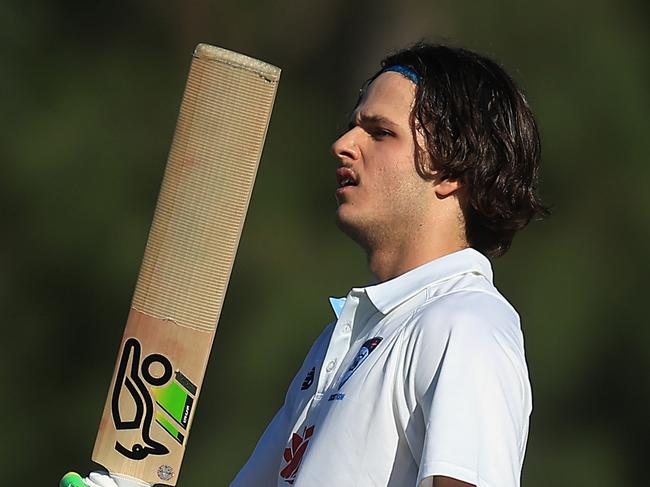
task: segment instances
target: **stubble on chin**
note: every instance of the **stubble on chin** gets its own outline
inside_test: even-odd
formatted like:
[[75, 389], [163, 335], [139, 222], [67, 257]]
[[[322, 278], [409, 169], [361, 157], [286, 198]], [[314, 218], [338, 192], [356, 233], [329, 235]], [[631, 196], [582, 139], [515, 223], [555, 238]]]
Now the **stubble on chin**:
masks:
[[345, 208], [342, 209], [340, 205], [337, 209], [335, 218], [337, 227], [347, 236], [361, 246], [365, 250], [368, 242], [367, 241], [366, 232], [363, 223], [360, 218], [356, 218], [352, 215], [346, 214]]
[[368, 254], [372, 253], [374, 249], [378, 248], [381, 244], [382, 240], [390, 234], [390, 229], [378, 222], [374, 222], [357, 214], [350, 215], [338, 208], [336, 215], [336, 222], [337, 226], [341, 231], [355, 242]]

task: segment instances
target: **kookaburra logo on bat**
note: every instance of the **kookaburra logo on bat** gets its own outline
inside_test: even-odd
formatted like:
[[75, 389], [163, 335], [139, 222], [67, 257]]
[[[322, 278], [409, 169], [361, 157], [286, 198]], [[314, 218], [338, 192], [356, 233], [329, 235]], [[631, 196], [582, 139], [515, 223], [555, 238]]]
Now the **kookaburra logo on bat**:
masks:
[[[119, 362], [115, 384], [112, 394], [112, 417], [117, 430], [127, 430], [136, 429], [140, 430], [142, 438], [142, 444], [136, 443], [129, 448], [116, 441], [115, 450], [131, 460], [141, 460], [150, 455], [163, 455], [169, 453], [169, 448], [151, 438], [150, 431], [154, 419], [155, 407], [154, 401], [147, 385], [154, 386], [163, 386], [171, 380], [173, 372], [171, 361], [161, 354], [149, 354], [141, 360], [141, 344], [134, 338], [129, 338], [125, 342], [121, 357]], [[128, 394], [135, 407], [135, 413], [128, 418], [124, 417], [124, 412], [120, 410], [120, 399], [123, 394]], [[153, 364], [159, 364], [163, 370], [162, 375], [154, 376], [150, 369]]]

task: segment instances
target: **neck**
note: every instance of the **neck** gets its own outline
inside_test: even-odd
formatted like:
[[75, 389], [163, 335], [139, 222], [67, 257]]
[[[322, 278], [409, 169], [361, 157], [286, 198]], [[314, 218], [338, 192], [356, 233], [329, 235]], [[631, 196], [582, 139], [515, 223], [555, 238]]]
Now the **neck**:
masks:
[[450, 242], [433, 242], [428, 245], [422, 245], [420, 241], [413, 239], [418, 245], [387, 246], [367, 251], [369, 269], [379, 282], [383, 282], [392, 279], [426, 263], [441, 257], [468, 247], [467, 242], [461, 239]]
[[458, 204], [455, 199], [443, 206], [440, 201], [434, 211], [410, 212], [415, 218], [404, 217], [399, 225], [380, 224], [351, 226], [344, 225], [340, 227], [363, 248], [366, 253], [369, 269], [379, 283], [387, 281], [438, 258], [469, 247], [466, 237], [464, 219]]
[[446, 248], [436, 252], [425, 255], [414, 255], [404, 254], [400, 252], [387, 251], [383, 252], [379, 251], [368, 255], [368, 267], [379, 283], [392, 279], [440, 257], [465, 249], [468, 245], [464, 244]]

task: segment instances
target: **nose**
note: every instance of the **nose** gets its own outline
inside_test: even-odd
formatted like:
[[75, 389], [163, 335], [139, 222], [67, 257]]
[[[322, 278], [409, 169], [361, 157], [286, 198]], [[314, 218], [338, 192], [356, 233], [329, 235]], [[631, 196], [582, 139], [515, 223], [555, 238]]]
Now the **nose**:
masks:
[[359, 147], [355, 141], [358, 136], [357, 131], [357, 127], [353, 127], [342, 135], [333, 143], [331, 148], [332, 152], [340, 162], [351, 161], [355, 161], [359, 159], [360, 155]]

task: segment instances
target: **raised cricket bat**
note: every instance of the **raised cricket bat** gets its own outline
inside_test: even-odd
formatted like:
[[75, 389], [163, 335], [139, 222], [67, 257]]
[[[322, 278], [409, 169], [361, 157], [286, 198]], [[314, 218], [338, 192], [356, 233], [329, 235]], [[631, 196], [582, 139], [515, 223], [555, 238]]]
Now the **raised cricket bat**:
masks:
[[207, 363], [243, 225], [280, 77], [280, 69], [250, 57], [201, 43], [195, 50], [152, 225], [92, 456], [93, 460], [112, 472], [153, 484], [176, 485]]

